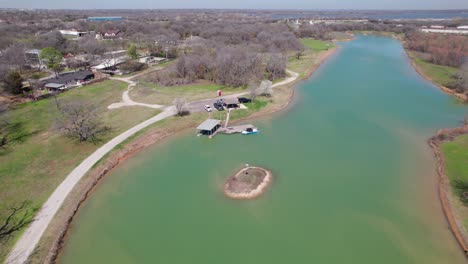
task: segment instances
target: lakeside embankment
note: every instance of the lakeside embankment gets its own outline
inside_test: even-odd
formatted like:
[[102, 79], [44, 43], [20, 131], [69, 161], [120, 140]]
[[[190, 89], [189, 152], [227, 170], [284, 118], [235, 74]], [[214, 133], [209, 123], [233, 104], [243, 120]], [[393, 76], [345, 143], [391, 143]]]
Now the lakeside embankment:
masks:
[[468, 134], [468, 126], [449, 129], [441, 129], [427, 141], [432, 150], [436, 160], [436, 170], [439, 178], [438, 183], [438, 188], [439, 196], [442, 208], [450, 229], [461, 248], [465, 252], [465, 256], [468, 256], [468, 234], [463, 224], [463, 220], [457, 212], [455, 203], [458, 199], [453, 192], [449, 178], [446, 173], [446, 163], [445, 158], [441, 150], [441, 145], [447, 142], [451, 142], [458, 136]]
[[[100, 180], [114, 168], [133, 155], [145, 148], [156, 143], [161, 142], [169, 137], [184, 133], [189, 129], [195, 127], [203, 119], [204, 115], [198, 114], [194, 114], [186, 117], [173, 117], [159, 122], [155, 124], [122, 143], [118, 149], [114, 150], [104, 158], [78, 183], [70, 194], [66, 199], [63, 205], [45, 232], [30, 259], [31, 263], [46, 263], [55, 262], [65, 241], [68, 230], [71, 226], [74, 218], [82, 205], [99, 184]], [[309, 78], [313, 72], [337, 50], [337, 48], [333, 48], [319, 53], [313, 59], [312, 65], [307, 68], [295, 81], [275, 88], [273, 100], [257, 112], [245, 117], [240, 116], [231, 121], [238, 122], [248, 119], [257, 118], [268, 115], [286, 109], [292, 100], [294, 92], [293, 86], [298, 82]]]
[[[467, 257], [468, 249], [468, 234], [463, 225], [463, 221], [460, 216], [456, 213], [455, 204], [455, 198], [453, 194], [449, 180], [446, 174], [445, 164], [445, 160], [439, 146], [445, 142], [452, 141], [458, 135], [464, 134], [468, 133], [468, 127], [464, 127], [462, 128], [445, 128], [438, 131], [428, 141], [436, 161], [436, 170], [438, 177], [438, 194], [441, 206], [449, 227], [457, 242]], [[420, 65], [418, 65], [416, 56], [408, 49], [404, 48], [406, 55], [410, 61], [411, 65], [422, 78], [436, 86], [445, 93], [455, 97], [462, 102], [466, 102], [468, 98], [465, 94], [458, 93], [451, 89], [437, 82], [427, 73], [423, 69]], [[404, 40], [400, 39], [402, 42], [404, 47]]]
[[428, 81], [432, 83], [445, 93], [446, 93], [455, 97], [463, 102], [465, 102], [468, 100], [467, 95], [460, 93], [458, 93], [452, 89], [449, 88], [435, 81], [434, 78], [424, 71], [422, 67], [416, 62], [416, 58], [414, 54], [413, 56], [410, 51], [405, 48], [405, 53], [406, 51], [407, 56], [410, 60], [413, 67], [418, 73], [421, 76]]

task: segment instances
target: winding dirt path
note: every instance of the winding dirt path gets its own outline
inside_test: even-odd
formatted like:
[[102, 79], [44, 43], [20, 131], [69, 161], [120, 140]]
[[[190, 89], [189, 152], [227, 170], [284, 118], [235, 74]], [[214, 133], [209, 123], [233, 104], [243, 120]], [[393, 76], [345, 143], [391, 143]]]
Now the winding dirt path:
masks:
[[[176, 115], [176, 110], [174, 106], [164, 107], [164, 111], [149, 119], [131, 128], [114, 138], [98, 149], [79, 164], [62, 182], [43, 205], [35, 217], [35, 221], [31, 223], [17, 242], [7, 257], [6, 262], [9, 264], [26, 263], [30, 255], [31, 255], [48, 226], [68, 195], [84, 175], [100, 160], [117, 146], [136, 133], [149, 126], [157, 122], [172, 116]], [[134, 105], [155, 108], [161, 108], [165, 106], [145, 104], [132, 101], [128, 96], [128, 90], [122, 95], [124, 102], [127, 100], [127, 104], [118, 107]], [[272, 86], [276, 87], [293, 82], [298, 78], [299, 74], [288, 70], [287, 71], [291, 76], [284, 80]], [[133, 88], [136, 83], [131, 79], [148, 72], [143, 72], [135, 76], [124, 78], [113, 78], [129, 83], [129, 89]], [[202, 103], [207, 100], [202, 100], [197, 103]], [[247, 92], [238, 94], [245, 95]], [[114, 103], [114, 108], [117, 108]]]

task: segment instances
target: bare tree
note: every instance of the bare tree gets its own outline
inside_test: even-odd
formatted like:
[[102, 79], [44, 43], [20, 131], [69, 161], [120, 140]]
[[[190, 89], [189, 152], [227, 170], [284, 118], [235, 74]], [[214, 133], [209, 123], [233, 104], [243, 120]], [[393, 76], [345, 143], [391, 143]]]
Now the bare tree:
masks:
[[70, 136], [79, 140], [79, 142], [84, 142], [88, 141], [95, 142], [99, 140], [99, 137], [109, 131], [110, 127], [103, 124], [99, 119], [96, 107], [88, 103], [78, 101], [65, 104], [60, 106], [61, 117], [59, 119], [57, 123], [58, 128]]
[[258, 83], [251, 81], [249, 84], [248, 89], [250, 97], [252, 101], [255, 101], [258, 93]]
[[287, 61], [286, 57], [281, 55], [282, 54], [272, 54], [266, 64], [265, 71], [269, 80], [276, 80], [274, 79], [284, 78], [286, 75], [286, 69]]
[[263, 80], [258, 88], [258, 94], [263, 95], [261, 96], [271, 97], [273, 93], [272, 82], [268, 80]]
[[25, 227], [30, 223], [35, 220], [31, 217], [35, 210], [28, 210], [28, 208], [32, 203], [28, 201], [23, 201], [20, 206], [12, 207], [11, 206], [9, 214], [8, 214], [0, 227], [0, 242], [5, 241], [10, 238], [12, 234], [20, 230]]
[[174, 105], [176, 109], [177, 113], [177, 115], [182, 116], [184, 116], [190, 114], [190, 113], [187, 107], [187, 103], [185, 98], [175, 98], [173, 102]]

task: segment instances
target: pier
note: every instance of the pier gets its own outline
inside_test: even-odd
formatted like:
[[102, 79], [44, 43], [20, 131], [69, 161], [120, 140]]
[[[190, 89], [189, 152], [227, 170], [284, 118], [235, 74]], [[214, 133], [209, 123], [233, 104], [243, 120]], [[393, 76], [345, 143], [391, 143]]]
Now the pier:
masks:
[[240, 133], [248, 128], [254, 128], [256, 127], [251, 124], [246, 124], [248, 125], [242, 125], [234, 126], [219, 128], [217, 132], [220, 133], [227, 134], [231, 134]]

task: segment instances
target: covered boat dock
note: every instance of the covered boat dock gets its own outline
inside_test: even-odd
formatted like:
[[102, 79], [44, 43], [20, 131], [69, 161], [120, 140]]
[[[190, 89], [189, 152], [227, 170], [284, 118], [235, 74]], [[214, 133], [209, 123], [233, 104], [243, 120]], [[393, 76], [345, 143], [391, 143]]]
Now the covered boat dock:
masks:
[[212, 136], [216, 134], [217, 130], [221, 127], [220, 122], [221, 124], [221, 120], [211, 119], [207, 119], [201, 124], [197, 127], [197, 130], [199, 130], [200, 134], [205, 135]]

